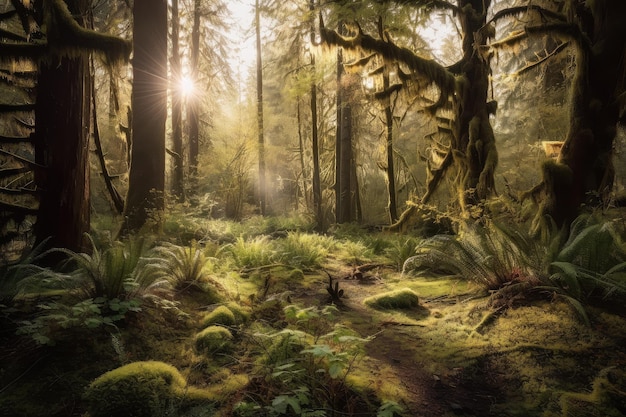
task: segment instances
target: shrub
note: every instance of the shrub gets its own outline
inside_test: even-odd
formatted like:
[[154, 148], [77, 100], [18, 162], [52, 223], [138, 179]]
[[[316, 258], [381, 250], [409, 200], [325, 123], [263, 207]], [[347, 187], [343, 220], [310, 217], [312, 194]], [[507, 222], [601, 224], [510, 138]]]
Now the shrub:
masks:
[[419, 299], [417, 294], [413, 291], [407, 288], [397, 290], [378, 294], [364, 299], [364, 303], [369, 306], [372, 307], [384, 309], [411, 309], [417, 307], [419, 304]]
[[231, 332], [226, 328], [219, 326], [209, 326], [195, 336], [195, 347], [198, 352], [213, 353], [219, 353], [227, 351], [232, 347], [231, 342], [233, 337]]
[[90, 417], [156, 417], [169, 415], [180, 405], [180, 401], [185, 395], [187, 388], [185, 379], [176, 368], [166, 363], [154, 361], [135, 362], [110, 371], [100, 376], [90, 384], [85, 393], [85, 398]]

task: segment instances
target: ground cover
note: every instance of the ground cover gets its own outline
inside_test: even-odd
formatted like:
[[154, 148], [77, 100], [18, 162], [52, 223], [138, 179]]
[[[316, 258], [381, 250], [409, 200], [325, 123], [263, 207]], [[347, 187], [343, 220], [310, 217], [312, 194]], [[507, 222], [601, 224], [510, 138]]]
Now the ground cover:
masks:
[[[620, 416], [626, 414], [626, 320], [621, 308], [586, 307], [589, 323], [585, 323], [563, 297], [517, 299], [510, 306], [493, 305], [491, 294], [460, 277], [404, 274], [397, 254], [408, 238], [373, 234], [322, 236], [301, 232], [268, 236], [240, 237], [205, 246], [203, 274], [179, 280], [170, 295], [143, 299], [140, 308], [111, 323], [46, 321], [47, 329], [32, 330], [52, 301], [60, 302], [68, 296], [62, 291], [19, 295], [11, 308], [3, 308], [0, 347], [0, 414], [22, 416], [71, 416], [98, 415], [103, 394], [126, 389], [128, 378], [153, 381], [163, 393], [164, 401], [140, 402], [139, 415], [222, 416], [324, 415], [419, 416]], [[146, 376], [130, 374], [156, 363], [156, 370]], [[120, 386], [91, 388], [96, 381], [114, 381]], [[53, 343], [42, 343], [43, 330]], [[83, 302], [72, 307], [95, 308]], [[114, 377], [102, 377], [115, 370]]]

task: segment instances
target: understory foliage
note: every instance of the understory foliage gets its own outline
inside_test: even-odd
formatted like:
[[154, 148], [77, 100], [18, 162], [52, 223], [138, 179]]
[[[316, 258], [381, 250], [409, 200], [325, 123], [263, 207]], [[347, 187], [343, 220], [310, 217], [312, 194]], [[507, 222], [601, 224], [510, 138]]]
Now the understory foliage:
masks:
[[362, 401], [350, 385], [348, 377], [355, 363], [363, 353], [364, 344], [368, 341], [346, 327], [334, 323], [338, 310], [335, 306], [302, 308], [296, 305], [289, 305], [283, 308], [284, 319], [287, 324], [286, 328], [278, 330], [262, 327], [249, 335], [251, 343], [255, 366], [254, 372], [265, 382], [260, 390], [266, 392], [267, 396], [252, 397], [253, 401], [248, 400], [239, 402], [235, 408], [235, 416], [278, 416], [282, 415], [315, 416], [324, 416], [337, 412], [348, 415], [357, 411]]
[[565, 231], [555, 231], [547, 242], [533, 238], [528, 231], [514, 225], [507, 225], [488, 220], [481, 223], [465, 224], [457, 235], [438, 235], [423, 241], [415, 247], [417, 254], [407, 259], [403, 266], [403, 273], [411, 271], [422, 272], [426, 271], [457, 276], [477, 284], [492, 293], [492, 299], [496, 304], [511, 303], [515, 298], [532, 293], [541, 293], [563, 297], [587, 320], [583, 305], [594, 300], [624, 299], [626, 295], [626, 247], [614, 222], [585, 214], [574, 221], [565, 240]]

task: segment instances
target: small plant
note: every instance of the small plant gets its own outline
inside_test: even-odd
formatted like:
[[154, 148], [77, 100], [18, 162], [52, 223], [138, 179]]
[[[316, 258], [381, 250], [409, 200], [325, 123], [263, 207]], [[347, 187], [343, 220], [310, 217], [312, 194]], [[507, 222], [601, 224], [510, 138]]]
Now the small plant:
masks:
[[413, 237], [396, 236], [396, 239], [391, 240], [390, 245], [384, 249], [384, 254], [398, 270], [402, 270], [404, 264], [409, 258], [416, 254], [416, 249], [421, 240]]
[[329, 276], [329, 281], [328, 285], [326, 289], [330, 296], [332, 301], [335, 302], [340, 302], [342, 297], [344, 296], [344, 291], [343, 289], [339, 289], [339, 282], [337, 281], [333, 283], [333, 279], [331, 275], [327, 272], [328, 278]]
[[321, 264], [326, 258], [334, 246], [336, 242], [331, 238], [311, 233], [289, 232], [286, 238], [280, 241], [278, 247], [281, 261], [289, 266], [303, 270], [312, 270], [321, 266]]
[[246, 239], [242, 237], [237, 238], [236, 243], [225, 245], [222, 249], [221, 253], [225, 253], [229, 255], [237, 267], [251, 269], [267, 266], [275, 263], [276, 253], [273, 244], [267, 236], [260, 236], [254, 238]]
[[334, 324], [334, 316], [338, 310], [331, 305], [321, 309], [313, 307], [305, 308], [292, 305], [285, 307], [285, 320], [289, 327], [276, 332], [257, 332], [254, 339], [260, 344], [261, 355], [257, 363], [265, 373], [263, 378], [269, 385], [268, 392], [275, 393], [270, 404], [253, 404], [245, 402], [238, 405], [236, 415], [259, 416], [298, 415], [303, 416], [327, 415], [327, 412], [342, 411], [347, 399], [358, 397], [351, 390], [346, 380], [355, 362], [363, 352], [363, 344], [369, 340], [360, 337], [348, 328]]
[[205, 277], [204, 268], [209, 264], [210, 260], [204, 253], [201, 247], [196, 241], [192, 241], [188, 247], [179, 246], [168, 243], [164, 243], [154, 250], [154, 256], [163, 259], [160, 263], [162, 270], [168, 277], [174, 288], [179, 289], [183, 289], [194, 285], [198, 285], [203, 282]]
[[0, 265], [0, 308], [5, 307], [10, 307], [16, 297], [24, 287], [27, 281], [36, 285], [34, 281], [38, 281], [46, 276], [48, 271], [40, 266], [36, 265], [37, 261], [47, 254], [42, 250], [48, 241], [44, 241], [24, 256], [17, 262]]

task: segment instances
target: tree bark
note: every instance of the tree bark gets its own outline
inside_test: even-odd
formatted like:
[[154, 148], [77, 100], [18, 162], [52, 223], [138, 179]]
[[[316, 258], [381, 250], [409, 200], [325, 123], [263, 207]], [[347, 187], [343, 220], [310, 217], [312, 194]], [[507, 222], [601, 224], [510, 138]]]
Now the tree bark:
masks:
[[[35, 114], [36, 124], [35, 143], [36, 162], [47, 169], [36, 171], [36, 182], [42, 193], [35, 231], [37, 242], [50, 238], [48, 245], [78, 251], [86, 250], [86, 233], [90, 231], [89, 176], [90, 88], [88, 58], [84, 55], [80, 54], [42, 60], [39, 73]], [[88, 11], [89, 2], [85, 0], [70, 0], [66, 2], [72, 15], [84, 17], [79, 21], [80, 26], [86, 27], [85, 17], [91, 15]]]
[[[319, 156], [318, 118], [317, 111], [317, 84], [315, 79], [316, 65], [315, 56], [311, 52], [311, 70], [313, 75], [310, 87], [311, 128], [313, 169], [312, 176], [313, 205], [318, 229], [324, 231], [324, 222], [322, 206], [321, 178]], [[315, 40], [315, 30], [312, 21], [310, 37], [312, 45]], [[312, 16], [315, 9], [315, 0], [310, 0], [309, 4], [309, 8]]]
[[[180, 202], [184, 202], [184, 173], [183, 150], [182, 123], [182, 93], [179, 88], [173, 88], [171, 96], [172, 100], [172, 107], [171, 111], [173, 160], [172, 175], [171, 184], [173, 196]], [[179, 48], [179, 28], [180, 24], [178, 0], [172, 0], [171, 24], [172, 30], [171, 40], [172, 44], [171, 71], [172, 78], [176, 84], [180, 83], [182, 77], [181, 60]], [[181, 87], [177, 84], [176, 87]]]
[[135, 0], [133, 11], [134, 20], [133, 27], [133, 76], [132, 105], [133, 110], [132, 125], [132, 141], [129, 186], [125, 210], [125, 222], [121, 230], [121, 235], [139, 231], [149, 219], [154, 221], [156, 226], [160, 226], [160, 213], [164, 209], [165, 157], [165, 124], [167, 113], [167, 0]]
[[[189, 174], [193, 189], [197, 181], [199, 150], [199, 104], [196, 98], [189, 98], [187, 102], [188, 138], [189, 142], [188, 146], [189, 160]], [[198, 68], [200, 52], [200, 34], [201, 12], [201, 0], [194, 0], [194, 8], [190, 57], [191, 79], [195, 86], [198, 84]]]
[[265, 152], [263, 109], [263, 75], [262, 50], [260, 28], [260, 7], [259, 0], [256, 0], [255, 7], [255, 22], [256, 44], [256, 64], [257, 86], [257, 112], [258, 134], [258, 146], [259, 200], [260, 212], [263, 217], [266, 213], [266, 187]]
[[623, 106], [620, 96], [624, 94], [626, 79], [626, 2], [619, 0], [607, 0], [586, 3], [577, 8], [572, 22], [582, 31], [577, 41], [576, 72], [571, 85], [569, 128], [557, 161], [544, 164], [542, 186], [533, 191], [543, 192], [541, 207], [535, 220], [535, 228], [540, 227], [544, 215], [549, 215], [558, 226], [568, 227], [584, 206], [595, 207], [609, 205], [614, 178], [613, 149], [618, 124], [624, 121], [620, 119]]

